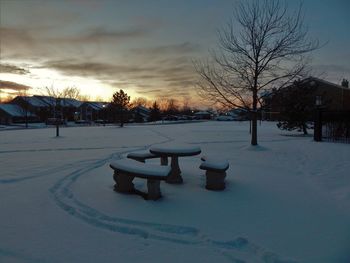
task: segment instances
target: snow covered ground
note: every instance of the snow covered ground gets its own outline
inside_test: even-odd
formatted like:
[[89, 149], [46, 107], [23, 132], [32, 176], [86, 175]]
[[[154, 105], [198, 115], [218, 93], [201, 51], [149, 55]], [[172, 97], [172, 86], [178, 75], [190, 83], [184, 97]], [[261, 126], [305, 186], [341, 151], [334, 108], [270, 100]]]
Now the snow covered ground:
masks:
[[[213, 122], [167, 125], [135, 125], [122, 128], [112, 126], [61, 128], [61, 138], [54, 138], [55, 128], [23, 130], [0, 130], [0, 262], [241, 262], [310, 262], [321, 263], [350, 262], [350, 145], [329, 143], [314, 143], [311, 137], [295, 137], [279, 131], [273, 123], [263, 123], [259, 128], [259, 147], [249, 147], [248, 123], [244, 122]], [[227, 159], [230, 163], [226, 191], [216, 192], [206, 190], [204, 172], [198, 168], [200, 164], [200, 156], [179, 158], [184, 185], [171, 185], [161, 182], [161, 189], [164, 197], [158, 201], [145, 201], [139, 196], [119, 194], [113, 191], [112, 169], [108, 168], [111, 161], [124, 157], [129, 153], [165, 143], [184, 143], [201, 147], [203, 154]], [[136, 188], [146, 190], [145, 180], [135, 180]], [[158, 159], [152, 159], [149, 163], [159, 163]]]

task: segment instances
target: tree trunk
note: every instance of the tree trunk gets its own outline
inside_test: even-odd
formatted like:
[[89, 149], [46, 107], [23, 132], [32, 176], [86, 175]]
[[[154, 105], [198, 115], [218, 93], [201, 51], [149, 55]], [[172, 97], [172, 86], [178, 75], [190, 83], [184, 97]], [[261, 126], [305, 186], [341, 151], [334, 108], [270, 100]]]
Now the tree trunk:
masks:
[[307, 129], [307, 127], [305, 123], [303, 123], [302, 127], [304, 135], [307, 135], [308, 134]]
[[59, 124], [57, 119], [56, 122], [56, 137], [59, 137]]
[[123, 110], [121, 110], [120, 113], [120, 127], [123, 127], [124, 123], [124, 119], [123, 116], [124, 118], [123, 114]]
[[256, 110], [251, 113], [252, 118], [251, 123], [252, 121], [252, 128], [251, 141], [251, 145], [258, 145], [257, 138], [257, 114]]
[[26, 108], [25, 117], [25, 127], [28, 128], [28, 111]]
[[252, 127], [251, 140], [251, 145], [255, 146], [258, 145], [257, 138], [257, 104], [258, 100], [257, 93], [257, 78], [255, 78], [254, 83], [253, 98], [253, 102], [251, 114], [251, 123]]

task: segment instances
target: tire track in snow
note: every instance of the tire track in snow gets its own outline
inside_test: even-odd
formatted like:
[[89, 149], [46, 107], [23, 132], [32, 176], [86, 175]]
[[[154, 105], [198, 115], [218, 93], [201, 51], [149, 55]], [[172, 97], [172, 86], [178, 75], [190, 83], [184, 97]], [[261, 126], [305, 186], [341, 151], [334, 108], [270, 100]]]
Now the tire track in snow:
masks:
[[0, 184], [8, 184], [15, 183], [32, 179], [39, 178], [45, 176], [49, 176], [66, 171], [78, 166], [83, 165], [84, 165], [89, 162], [85, 160], [82, 161], [69, 163], [70, 164], [65, 164], [58, 167], [57, 167], [40, 172], [38, 174], [26, 176], [9, 178], [4, 178], [0, 179]]
[[[32, 149], [14, 150], [10, 150], [0, 151], [0, 154], [15, 153], [38, 152], [45, 152], [64, 151], [72, 151], [91, 150], [100, 150], [111, 149], [130, 148], [128, 147], [122, 146], [124, 147], [115, 147], [109, 146], [111, 147], [105, 146], [107, 147], [84, 147], [58, 148], [50, 148], [36, 149]], [[132, 146], [135, 147], [142, 147], [140, 146]]]
[[72, 216], [94, 227], [117, 233], [136, 236], [146, 239], [169, 242], [175, 244], [196, 246], [206, 249], [212, 249], [224, 257], [231, 262], [241, 263], [248, 262], [276, 263], [293, 263], [296, 261], [283, 260], [277, 254], [267, 251], [242, 237], [227, 241], [219, 241], [213, 240], [200, 232], [197, 228], [177, 225], [154, 223], [139, 220], [135, 220], [109, 216], [85, 204], [77, 199], [71, 189], [73, 185], [83, 176], [89, 172], [103, 166], [113, 159], [120, 159], [126, 154], [132, 152], [146, 149], [154, 145], [166, 143], [175, 140], [157, 131], [151, 130], [155, 133], [167, 139], [161, 142], [151, 144], [135, 149], [128, 149], [124, 151], [111, 154], [105, 158], [91, 162], [83, 168], [79, 168], [57, 181], [54, 186], [49, 189], [51, 196], [57, 205], [67, 213]]
[[[48, 176], [65, 171], [77, 166], [78, 165], [86, 165], [84, 164], [91, 162], [88, 160], [84, 160], [82, 161], [74, 162], [66, 164], [40, 172], [38, 174], [26, 176], [3, 178], [0, 179], [0, 184], [8, 184], [15, 183], [32, 179], [39, 178], [43, 176]], [[84, 150], [117, 149], [126, 149], [126, 148], [130, 149], [132, 147], [128, 147], [122, 146], [124, 147], [111, 147], [89, 148], [70, 148], [48, 149], [28, 150], [10, 151], [5, 152], [7, 153], [29, 152], [55, 151], [69, 151]], [[140, 146], [133, 146], [132, 148], [138, 147], [142, 147]], [[5, 151], [0, 151], [0, 153], [4, 153]]]
[[46, 261], [42, 259], [36, 258], [34, 258], [26, 254], [18, 252], [15, 252], [11, 250], [0, 248], [0, 262], [12, 262], [13, 259], [17, 259], [15, 260], [19, 262], [37, 263], [52, 262], [57, 262], [55, 261]]

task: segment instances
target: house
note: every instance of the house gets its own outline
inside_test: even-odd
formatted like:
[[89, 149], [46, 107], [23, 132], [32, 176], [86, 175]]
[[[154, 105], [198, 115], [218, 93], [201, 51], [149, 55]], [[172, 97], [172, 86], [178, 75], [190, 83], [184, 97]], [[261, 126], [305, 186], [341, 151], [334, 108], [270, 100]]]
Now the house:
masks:
[[[350, 111], [350, 89], [348, 86], [348, 82], [343, 80], [343, 85], [335, 84], [318, 78], [312, 77], [308, 77], [298, 82], [298, 87], [310, 88], [314, 98], [313, 103], [310, 107], [323, 106], [323, 108], [332, 111]], [[266, 119], [271, 120], [279, 120], [279, 113], [283, 106], [280, 101], [282, 97], [288, 96], [289, 91], [295, 87], [296, 87], [296, 82], [290, 85], [285, 87], [278, 90], [274, 90], [268, 95], [264, 96], [262, 109], [264, 112]]]
[[195, 113], [194, 114], [195, 118], [198, 119], [211, 119], [212, 115], [213, 114], [207, 111], [200, 111]]
[[69, 121], [73, 121], [75, 119], [75, 115], [78, 110], [78, 109], [82, 104], [82, 102], [75, 99], [69, 98], [57, 98], [50, 96], [44, 96], [34, 95], [33, 97], [37, 98], [43, 102], [48, 105], [51, 118], [52, 117], [56, 117], [57, 119], [57, 116], [61, 118]]
[[[34, 113], [39, 117], [40, 121], [45, 122], [50, 118], [54, 118], [58, 117], [67, 120], [74, 120], [74, 114], [83, 102], [77, 100], [68, 98], [60, 98], [57, 100], [56, 98], [49, 96], [43, 96], [36, 95], [32, 96], [18, 96], [10, 102], [19, 106], [26, 110], [28, 110]], [[60, 103], [58, 109], [56, 103]]]
[[104, 102], [84, 102], [79, 106], [78, 110], [79, 114], [79, 118], [80, 120], [91, 121], [100, 120], [98, 119], [106, 120], [107, 116], [106, 117], [107, 112], [107, 108], [109, 104]]
[[47, 120], [50, 116], [50, 105], [38, 98], [34, 96], [17, 96], [9, 103], [17, 105], [23, 109], [23, 110], [27, 110], [33, 113], [40, 118], [38, 119], [43, 122]]
[[234, 108], [227, 112], [227, 115], [232, 117], [235, 120], [241, 121], [245, 120], [249, 120], [249, 112], [247, 110], [239, 108]]
[[151, 111], [147, 108], [143, 106], [140, 105], [135, 107], [131, 110], [132, 117], [135, 121], [136, 122], [147, 122], [149, 120]]
[[0, 124], [9, 124], [18, 123], [33, 122], [38, 121], [39, 118], [33, 113], [20, 107], [19, 105], [13, 104], [0, 104]]
[[84, 103], [75, 99], [69, 98], [62, 98], [58, 101], [60, 101], [60, 104], [63, 118], [66, 120], [70, 121], [74, 121], [76, 117], [76, 112], [78, 112], [79, 107]]

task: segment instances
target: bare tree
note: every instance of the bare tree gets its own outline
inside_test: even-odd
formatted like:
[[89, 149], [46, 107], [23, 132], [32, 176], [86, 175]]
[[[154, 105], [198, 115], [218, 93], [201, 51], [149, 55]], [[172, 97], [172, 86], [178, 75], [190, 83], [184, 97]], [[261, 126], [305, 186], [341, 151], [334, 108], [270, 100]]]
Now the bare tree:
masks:
[[156, 100], [157, 104], [159, 107], [161, 111], [162, 112], [163, 112], [167, 109], [168, 105], [168, 100], [164, 97], [158, 97]]
[[307, 30], [304, 26], [302, 15], [302, 5], [296, 11], [289, 13], [285, 2], [282, 3], [278, 0], [267, 0], [241, 1], [234, 13], [232, 20], [218, 32], [219, 46], [219, 52], [212, 52], [211, 60], [204, 62], [195, 62], [195, 66], [200, 78], [198, 85], [200, 95], [213, 102], [231, 108], [243, 108], [250, 112], [252, 126], [251, 145], [257, 145], [257, 110], [267, 91], [274, 87], [281, 87], [304, 73], [307, 62], [306, 54], [318, 48], [319, 44], [317, 40], [308, 40], [307, 35]]
[[183, 100], [182, 106], [180, 111], [181, 111], [182, 114], [187, 115], [191, 115], [192, 111], [191, 107], [190, 106], [190, 98], [186, 97], [184, 97]]
[[172, 99], [167, 99], [167, 105], [164, 111], [165, 111], [166, 114], [170, 115], [174, 115], [178, 113], [179, 112], [179, 108], [178, 101], [175, 99], [174, 99], [170, 98]]
[[[90, 101], [92, 100], [91, 96], [87, 95], [80, 95], [78, 98], [78, 100], [85, 102]], [[96, 97], [94, 101], [99, 102], [104, 102], [105, 100], [100, 97]]]
[[140, 106], [148, 108], [149, 107], [151, 103], [145, 98], [141, 97], [138, 97], [134, 99], [133, 100], [130, 105], [131, 108], [135, 107]]
[[62, 92], [60, 92], [61, 97], [65, 98], [76, 99], [78, 100], [81, 96], [80, 91], [78, 88], [74, 87], [67, 87], [63, 89]]
[[63, 91], [60, 91], [51, 86], [52, 87], [45, 87], [46, 94], [50, 97], [51, 100], [49, 104], [53, 106], [53, 115], [55, 119], [56, 127], [56, 137], [59, 137], [59, 126], [62, 121], [62, 115], [63, 117], [62, 108], [62, 103], [61, 99], [64, 94], [63, 93], [64, 89]]

